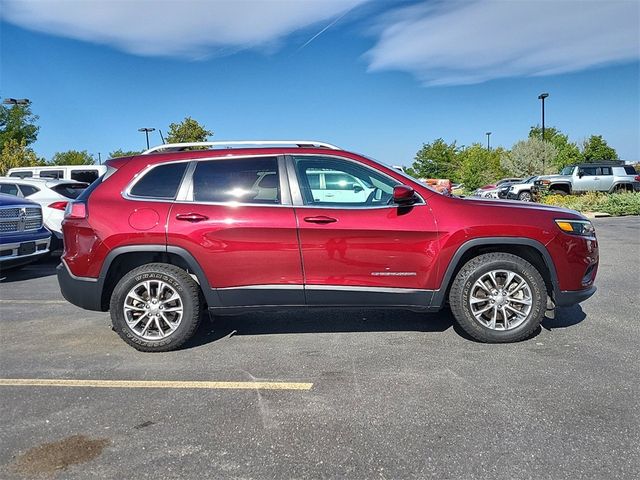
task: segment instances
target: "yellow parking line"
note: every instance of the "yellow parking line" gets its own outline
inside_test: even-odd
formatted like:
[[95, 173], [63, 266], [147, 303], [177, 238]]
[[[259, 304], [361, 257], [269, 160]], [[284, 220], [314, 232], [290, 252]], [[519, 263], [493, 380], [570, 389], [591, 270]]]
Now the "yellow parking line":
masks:
[[45, 387], [82, 387], [105, 388], [154, 388], [177, 389], [252, 389], [275, 390], [310, 390], [314, 383], [278, 382], [248, 381], [233, 382], [213, 381], [145, 381], [123, 380], [92, 380], [54, 379], [0, 379], [0, 386], [22, 386]]

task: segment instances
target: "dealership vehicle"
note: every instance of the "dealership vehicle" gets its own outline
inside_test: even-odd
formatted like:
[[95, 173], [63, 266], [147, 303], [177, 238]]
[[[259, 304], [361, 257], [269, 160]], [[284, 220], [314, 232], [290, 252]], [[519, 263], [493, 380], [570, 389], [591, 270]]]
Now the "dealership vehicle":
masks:
[[5, 269], [19, 267], [35, 261], [48, 253], [51, 234], [43, 225], [42, 218], [42, 208], [37, 204], [25, 199], [10, 195], [0, 194], [0, 269]]
[[522, 201], [529, 202], [533, 201], [538, 188], [534, 181], [539, 177], [536, 176], [532, 176], [520, 182], [511, 184], [507, 184], [498, 188], [498, 198], [505, 199], [519, 200]]
[[46, 166], [10, 168], [6, 176], [22, 178], [38, 178], [57, 179], [74, 180], [87, 183], [91, 183], [105, 173], [108, 168], [104, 165], [72, 165], [68, 166]]
[[540, 176], [536, 181], [536, 185], [549, 191], [549, 193], [563, 195], [593, 191], [605, 192], [610, 193], [628, 191], [640, 192], [640, 177], [633, 166], [617, 162], [603, 162], [574, 165], [564, 167], [559, 175]]
[[[377, 307], [408, 309], [424, 312], [437, 311], [448, 303], [461, 327], [479, 342], [510, 342], [528, 338], [537, 328], [548, 306], [576, 304], [592, 296], [598, 263], [598, 245], [592, 224], [577, 212], [550, 206], [455, 197], [438, 193], [396, 169], [325, 143], [310, 141], [251, 141], [168, 144], [153, 148], [137, 156], [108, 160], [108, 172], [68, 205], [63, 226], [65, 249], [57, 275], [65, 299], [89, 310], [110, 311], [114, 329], [129, 344], [142, 351], [165, 351], [177, 348], [194, 334], [204, 308], [218, 315], [292, 307]], [[339, 175], [353, 188], [333, 197], [317, 195], [318, 175]], [[358, 186], [369, 190], [365, 199]]]
[[0, 177], [0, 193], [26, 198], [39, 204], [42, 208], [45, 227], [52, 232], [51, 250], [56, 250], [62, 246], [62, 229], [61, 224], [63, 219], [66, 206], [69, 201], [77, 197], [89, 184], [70, 180], [55, 180], [43, 178], [27, 178], [23, 179], [14, 177]]
[[512, 184], [522, 181], [524, 179], [518, 178], [506, 178], [500, 180], [494, 184], [484, 186], [480, 187], [474, 191], [473, 196], [485, 198], [492, 198], [496, 199], [499, 198], [499, 194], [500, 189]]

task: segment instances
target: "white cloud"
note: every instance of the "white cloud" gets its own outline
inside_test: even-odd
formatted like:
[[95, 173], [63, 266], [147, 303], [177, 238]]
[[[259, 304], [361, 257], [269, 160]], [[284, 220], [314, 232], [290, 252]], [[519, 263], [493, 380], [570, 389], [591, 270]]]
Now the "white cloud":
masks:
[[332, 19], [368, 0], [126, 0], [2, 0], [2, 17], [7, 21], [25, 28], [65, 37], [109, 45], [133, 54], [149, 56], [167, 56], [197, 58], [227, 53], [246, 48], [269, 47], [288, 34], [316, 23]]
[[379, 26], [379, 38], [375, 46], [366, 54], [370, 71], [393, 70], [407, 71], [415, 75], [426, 85], [454, 85], [479, 83], [493, 79], [509, 77], [560, 74], [612, 63], [630, 61], [640, 58], [640, 40], [639, 33], [640, 3], [634, 0], [627, 1], [611, 0], [588, 1], [576, 0], [548, 1], [539, 0], [481, 1], [474, 0], [425, 4], [400, 9], [387, 16]]

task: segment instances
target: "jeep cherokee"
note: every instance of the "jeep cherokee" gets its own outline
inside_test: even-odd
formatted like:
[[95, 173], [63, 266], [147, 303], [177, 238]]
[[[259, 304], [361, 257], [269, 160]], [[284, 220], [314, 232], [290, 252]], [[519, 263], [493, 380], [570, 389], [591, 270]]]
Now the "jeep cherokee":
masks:
[[548, 206], [456, 197], [440, 194], [398, 170], [328, 144], [310, 141], [259, 141], [160, 145], [136, 156], [109, 160], [107, 172], [67, 207], [63, 228], [65, 249], [57, 273], [64, 298], [85, 309], [110, 312], [114, 330], [128, 343], [141, 351], [168, 351], [179, 347], [194, 334], [205, 308], [217, 315], [293, 307], [362, 307], [407, 309], [432, 313], [449, 304], [458, 324], [475, 339], [485, 342], [510, 342], [528, 338], [537, 329], [548, 307], [578, 303], [593, 295], [598, 262], [598, 246], [593, 225], [577, 212]]

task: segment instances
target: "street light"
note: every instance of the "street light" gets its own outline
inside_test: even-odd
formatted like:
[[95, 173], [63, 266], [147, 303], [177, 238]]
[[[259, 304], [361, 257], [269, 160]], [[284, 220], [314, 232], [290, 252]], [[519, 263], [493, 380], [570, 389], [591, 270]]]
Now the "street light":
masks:
[[151, 132], [155, 131], [155, 128], [139, 128], [138, 131], [140, 132], [144, 132], [146, 136], [146, 140], [147, 148], [148, 150], [150, 148], [149, 143], [149, 132]]
[[21, 99], [10, 98], [6, 98], [3, 100], [3, 104], [12, 105], [26, 105], [30, 104], [30, 100], [25, 98]]
[[490, 151], [490, 135], [493, 133], [491, 132], [486, 132], [487, 140], [487, 150]]
[[[542, 140], [544, 143], [545, 137], [545, 99], [550, 96], [549, 95], [548, 93], [541, 93], [537, 98], [541, 100], [542, 110], [542, 130], [541, 134]], [[542, 162], [542, 172], [544, 175], [545, 169], [545, 160], [543, 155]]]

